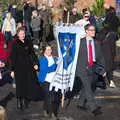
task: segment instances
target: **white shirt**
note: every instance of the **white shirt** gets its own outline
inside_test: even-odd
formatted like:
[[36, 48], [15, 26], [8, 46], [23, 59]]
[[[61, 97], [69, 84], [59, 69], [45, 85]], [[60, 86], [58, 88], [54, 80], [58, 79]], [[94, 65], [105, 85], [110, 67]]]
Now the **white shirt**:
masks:
[[82, 38], [85, 37], [86, 34], [85, 29], [84, 27], [88, 24], [90, 24], [90, 22], [85, 20], [86, 19], [82, 19], [80, 20], [76, 22], [75, 21], [75, 25], [81, 26], [79, 27], [83, 30], [81, 31], [82, 33]]
[[[50, 83], [51, 83], [54, 77], [55, 73], [56, 72], [49, 72], [51, 73], [47, 73], [45, 80], [46, 81]], [[48, 61], [48, 67], [53, 66], [51, 65], [55, 64], [55, 62], [52, 56], [48, 57], [47, 55], [46, 57]]]
[[89, 40], [91, 40], [92, 48], [93, 60], [94, 63], [96, 61], [95, 56], [95, 46], [93, 38], [87, 38], [86, 36], [87, 47], [88, 59], [89, 62]]

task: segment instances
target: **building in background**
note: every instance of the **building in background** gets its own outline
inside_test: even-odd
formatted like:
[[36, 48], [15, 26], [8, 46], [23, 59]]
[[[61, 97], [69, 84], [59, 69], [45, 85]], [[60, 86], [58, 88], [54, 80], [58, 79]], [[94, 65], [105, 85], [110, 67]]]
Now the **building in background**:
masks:
[[[83, 8], [87, 8], [94, 4], [95, 0], [76, 0], [77, 2], [76, 1], [75, 6], [79, 9], [77, 10], [82, 10]], [[53, 6], [55, 4], [63, 4], [64, 2], [64, 0], [31, 0], [35, 5], [37, 2], [38, 6], [41, 6], [43, 2], [44, 3], [47, 4], [49, 6]], [[105, 0], [105, 3], [109, 4], [114, 7], [116, 7], [116, 3], [118, 3], [118, 1], [120, 1], [120, 0], [109, 0]]]

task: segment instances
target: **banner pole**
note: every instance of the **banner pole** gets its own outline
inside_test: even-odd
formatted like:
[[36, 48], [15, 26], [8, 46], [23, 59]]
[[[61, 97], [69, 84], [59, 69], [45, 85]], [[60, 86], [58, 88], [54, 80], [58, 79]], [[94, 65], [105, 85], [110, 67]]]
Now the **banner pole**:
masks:
[[70, 14], [69, 10], [68, 12], [67, 17], [67, 26], [69, 24]]
[[61, 106], [63, 109], [64, 105], [64, 97], [65, 99], [64, 94], [62, 94], [61, 102]]

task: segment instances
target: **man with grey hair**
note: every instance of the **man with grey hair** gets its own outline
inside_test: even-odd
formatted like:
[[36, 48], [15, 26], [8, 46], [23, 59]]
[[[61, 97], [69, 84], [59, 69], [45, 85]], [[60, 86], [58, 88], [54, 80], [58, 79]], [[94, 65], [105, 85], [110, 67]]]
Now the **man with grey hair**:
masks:
[[70, 15], [70, 23], [73, 23], [74, 25], [74, 23], [82, 18], [81, 14], [78, 14], [78, 10], [75, 6], [72, 10], [71, 14]]

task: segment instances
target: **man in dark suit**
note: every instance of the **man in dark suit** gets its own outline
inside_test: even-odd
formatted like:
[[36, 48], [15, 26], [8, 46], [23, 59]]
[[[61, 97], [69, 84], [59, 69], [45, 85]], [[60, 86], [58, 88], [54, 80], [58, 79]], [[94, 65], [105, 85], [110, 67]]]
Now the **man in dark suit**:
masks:
[[[94, 98], [94, 92], [95, 92], [92, 88], [92, 84], [93, 84], [95, 79], [95, 75], [94, 72], [90, 72], [92, 71], [88, 68], [90, 68], [96, 63], [100, 64], [104, 66], [104, 59], [102, 55], [100, 46], [97, 44], [95, 42], [93, 38], [95, 37], [95, 27], [92, 25], [89, 24], [85, 26], [86, 36], [85, 38], [81, 39], [80, 43], [80, 47], [78, 57], [76, 72], [76, 76], [80, 78], [82, 82], [82, 86], [80, 94], [79, 104], [78, 107], [84, 109], [86, 109], [88, 106], [94, 115], [98, 115], [102, 113], [101, 111], [101, 107], [97, 106], [96, 102]], [[107, 74], [105, 73], [102, 75], [104, 76]]]

